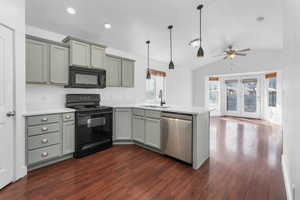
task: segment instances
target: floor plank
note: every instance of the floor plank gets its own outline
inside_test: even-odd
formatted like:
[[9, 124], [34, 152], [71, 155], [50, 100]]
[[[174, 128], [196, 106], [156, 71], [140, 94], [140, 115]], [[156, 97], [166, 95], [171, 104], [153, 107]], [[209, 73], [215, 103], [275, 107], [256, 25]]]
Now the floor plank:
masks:
[[189, 166], [158, 154], [133, 145], [116, 146], [112, 148], [81, 159], [72, 159], [41, 169], [30, 172], [27, 176], [16, 183], [11, 184], [0, 191], [0, 200], [90, 200], [109, 199], [113, 200], [124, 199], [151, 200], [188, 199], [215, 200], [223, 199], [234, 200], [285, 200], [286, 198], [281, 169], [282, 137], [280, 127], [260, 120], [255, 120], [232, 118], [212, 118], [210, 143], [211, 147], [210, 158], [200, 170], [194, 170]]

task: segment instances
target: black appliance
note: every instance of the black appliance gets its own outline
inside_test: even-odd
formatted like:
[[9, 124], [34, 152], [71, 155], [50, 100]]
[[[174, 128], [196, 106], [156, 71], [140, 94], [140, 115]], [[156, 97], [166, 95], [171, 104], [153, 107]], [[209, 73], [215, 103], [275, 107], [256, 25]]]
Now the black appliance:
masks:
[[76, 126], [75, 131], [75, 150], [74, 157], [79, 158], [99, 151], [108, 148], [112, 146], [113, 109], [110, 107], [100, 106], [100, 94], [66, 94], [66, 107], [76, 109], [75, 116], [75, 122]]
[[81, 67], [74, 66], [70, 66], [69, 69], [69, 84], [64, 87], [71, 88], [105, 88], [106, 86], [106, 71], [103, 69], [96, 69]]

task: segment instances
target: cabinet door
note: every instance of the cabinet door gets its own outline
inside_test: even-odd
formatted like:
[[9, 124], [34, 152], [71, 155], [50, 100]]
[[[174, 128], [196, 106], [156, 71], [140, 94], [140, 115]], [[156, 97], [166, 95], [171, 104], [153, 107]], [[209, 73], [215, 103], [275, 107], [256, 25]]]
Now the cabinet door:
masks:
[[135, 116], [133, 116], [133, 140], [137, 141], [141, 143], [145, 143], [145, 121], [143, 117]]
[[72, 122], [67, 122], [63, 123], [63, 155], [69, 154], [74, 152], [75, 150], [75, 125], [74, 121], [70, 121]]
[[125, 87], [134, 87], [134, 80], [135, 62], [131, 60], [123, 59], [122, 62], [122, 86]]
[[54, 45], [51, 45], [50, 48], [50, 81], [51, 83], [60, 84], [66, 85], [68, 82], [68, 76], [69, 56], [69, 52], [68, 48], [63, 47]]
[[132, 139], [131, 135], [132, 131], [131, 125], [132, 127], [131, 109], [116, 109], [115, 116], [115, 139], [118, 140], [130, 140]]
[[49, 65], [48, 67], [49, 59], [49, 45], [45, 43], [28, 39], [26, 41], [26, 82], [29, 83], [47, 83], [48, 79], [48, 71]]
[[91, 67], [101, 69], [103, 69], [104, 65], [105, 57], [105, 49], [101, 47], [92, 45], [91, 48]]
[[161, 149], [161, 134], [160, 125], [160, 121], [159, 119], [155, 119], [145, 118], [145, 144], [146, 144], [152, 147], [159, 149]]
[[106, 56], [105, 68], [104, 68], [106, 71], [106, 86], [109, 87], [121, 87], [121, 66], [122, 68], [121, 63], [122, 63], [121, 58], [114, 57], [110, 56]]
[[90, 52], [90, 45], [85, 43], [72, 40], [71, 39], [70, 46], [70, 65], [85, 67], [90, 67], [90, 61], [91, 57]]

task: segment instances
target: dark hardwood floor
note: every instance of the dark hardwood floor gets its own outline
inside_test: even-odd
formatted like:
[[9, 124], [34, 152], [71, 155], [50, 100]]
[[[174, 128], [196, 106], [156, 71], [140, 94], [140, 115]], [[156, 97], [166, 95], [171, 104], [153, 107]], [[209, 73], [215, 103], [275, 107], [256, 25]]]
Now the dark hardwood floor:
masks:
[[158, 200], [185, 199], [216, 200], [222, 199], [235, 200], [281, 200], [286, 199], [281, 167], [282, 140], [280, 128], [259, 120], [241, 120], [233, 118], [213, 118], [211, 125], [211, 157], [200, 170], [194, 170], [189, 166], [171, 159], [133, 145], [125, 146], [118, 146], [81, 159], [72, 159], [41, 169], [32, 172], [16, 183], [10, 185], [0, 191], [0, 200], [89, 200], [113, 199], [117, 200], [130, 199], [145, 200], [149, 199]]

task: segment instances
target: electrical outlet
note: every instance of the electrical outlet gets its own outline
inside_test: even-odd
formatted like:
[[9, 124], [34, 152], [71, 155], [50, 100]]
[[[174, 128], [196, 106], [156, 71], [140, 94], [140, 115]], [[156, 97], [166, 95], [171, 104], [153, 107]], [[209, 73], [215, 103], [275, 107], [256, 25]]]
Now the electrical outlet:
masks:
[[296, 200], [296, 187], [293, 183], [292, 186], [292, 200]]

